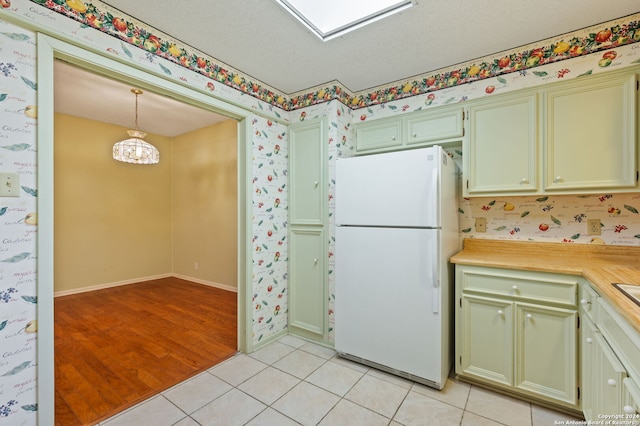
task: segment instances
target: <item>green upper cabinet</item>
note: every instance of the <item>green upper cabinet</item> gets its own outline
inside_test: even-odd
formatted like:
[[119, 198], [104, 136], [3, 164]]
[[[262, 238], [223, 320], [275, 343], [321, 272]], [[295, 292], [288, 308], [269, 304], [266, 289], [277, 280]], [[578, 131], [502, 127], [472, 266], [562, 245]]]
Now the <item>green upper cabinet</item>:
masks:
[[537, 114], [538, 106], [536, 93], [527, 93], [493, 98], [472, 104], [468, 109], [469, 120], [469, 129], [468, 138], [463, 141], [463, 167], [466, 177], [464, 185], [464, 195], [484, 195], [500, 193], [528, 193], [537, 191], [537, 145], [538, 125]]
[[636, 74], [608, 74], [583, 80], [582, 78], [574, 80], [567, 84], [549, 87], [545, 92], [545, 164], [544, 191], [631, 189], [636, 188], [636, 146], [637, 142], [636, 125], [637, 114], [636, 107]]
[[460, 138], [464, 135], [463, 118], [463, 109], [457, 106], [454, 108], [441, 108], [421, 111], [408, 115], [404, 122], [407, 145], [413, 145], [446, 140], [453, 138]]
[[360, 122], [355, 125], [356, 137], [356, 152], [364, 154], [419, 147], [437, 144], [459, 143], [464, 135], [463, 109], [458, 105], [422, 110], [399, 116], [395, 116], [366, 122]]
[[634, 192], [639, 190], [638, 171], [638, 67], [631, 70], [614, 71], [595, 76], [585, 76], [564, 82], [559, 82], [498, 96], [491, 96], [468, 102], [465, 124], [468, 131], [463, 141], [463, 192], [465, 196], [521, 195], [542, 194], [577, 194], [606, 192]]
[[315, 119], [307, 122], [299, 123], [290, 127], [290, 152], [289, 156], [290, 166], [290, 194], [289, 198], [290, 220], [291, 225], [323, 225], [325, 218], [326, 167], [326, 130], [325, 119]]

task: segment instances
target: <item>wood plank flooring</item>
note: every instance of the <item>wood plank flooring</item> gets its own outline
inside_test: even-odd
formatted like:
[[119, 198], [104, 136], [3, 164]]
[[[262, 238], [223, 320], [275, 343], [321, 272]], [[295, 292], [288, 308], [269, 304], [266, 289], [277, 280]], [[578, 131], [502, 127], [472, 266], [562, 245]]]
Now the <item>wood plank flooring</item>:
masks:
[[84, 293], [54, 298], [55, 320], [55, 424], [62, 426], [92, 425], [213, 366], [235, 354], [237, 349], [237, 293], [227, 291], [175, 278], [155, 280]]

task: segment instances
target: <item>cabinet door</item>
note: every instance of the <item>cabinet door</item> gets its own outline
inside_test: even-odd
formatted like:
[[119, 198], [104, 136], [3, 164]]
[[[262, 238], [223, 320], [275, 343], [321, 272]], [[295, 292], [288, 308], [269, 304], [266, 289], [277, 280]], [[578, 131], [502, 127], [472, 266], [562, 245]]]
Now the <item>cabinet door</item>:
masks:
[[517, 340], [516, 351], [516, 365], [515, 384], [519, 388], [538, 395], [572, 404], [577, 404], [577, 312], [570, 310], [517, 303], [516, 327]]
[[326, 119], [315, 119], [308, 122], [298, 123], [290, 127], [290, 150], [289, 154], [290, 172], [290, 194], [289, 198], [290, 220], [291, 225], [322, 225], [325, 217], [325, 192], [326, 142]]
[[472, 376], [511, 386], [513, 383], [513, 303], [497, 299], [484, 298], [464, 295], [461, 299], [459, 333], [456, 354], [458, 358], [456, 373]]
[[623, 381], [624, 388], [623, 401], [623, 411], [625, 415], [630, 416], [625, 418], [625, 420], [634, 421], [637, 423], [640, 422], [640, 387], [630, 378], [625, 378]]
[[323, 336], [325, 327], [325, 297], [326, 293], [324, 267], [324, 232], [319, 229], [312, 228], [308, 229], [291, 229], [290, 234], [289, 248], [291, 255], [289, 261], [290, 286], [289, 291], [289, 326], [298, 334], [304, 336], [308, 333], [318, 336]]
[[407, 144], [410, 145], [439, 141], [463, 136], [463, 112], [462, 108], [458, 107], [454, 109], [448, 109], [428, 110], [410, 115], [406, 120], [406, 126]]
[[463, 167], [466, 175], [465, 194], [524, 193], [535, 192], [537, 188], [537, 147], [538, 131], [537, 108], [537, 94], [531, 93], [521, 95], [496, 98], [469, 106], [469, 130], [468, 139], [463, 142], [466, 146], [463, 162]]
[[365, 152], [386, 149], [394, 147], [398, 147], [403, 144], [402, 131], [402, 119], [399, 117], [392, 117], [364, 123], [360, 123], [355, 126], [356, 132], [356, 152]]
[[544, 182], [544, 190], [590, 190], [621, 188], [632, 188], [636, 186], [636, 77], [628, 75], [592, 77], [588, 80], [579, 79], [570, 84], [546, 90], [545, 99], [546, 116], [545, 147], [546, 167]]
[[594, 360], [595, 347], [594, 336], [597, 331], [597, 329], [591, 320], [585, 316], [581, 316], [581, 323], [580, 359], [581, 371], [581, 394], [582, 410], [587, 421], [592, 421], [598, 420], [594, 415], [598, 415], [593, 411], [593, 407], [597, 393], [595, 385], [595, 358]]
[[596, 393], [592, 411], [597, 419], [599, 415], [605, 415], [620, 414], [622, 409], [623, 389], [623, 380], [627, 376], [626, 371], [605, 339], [599, 332], [594, 335], [595, 346], [594, 351], [595, 368], [594, 372]]

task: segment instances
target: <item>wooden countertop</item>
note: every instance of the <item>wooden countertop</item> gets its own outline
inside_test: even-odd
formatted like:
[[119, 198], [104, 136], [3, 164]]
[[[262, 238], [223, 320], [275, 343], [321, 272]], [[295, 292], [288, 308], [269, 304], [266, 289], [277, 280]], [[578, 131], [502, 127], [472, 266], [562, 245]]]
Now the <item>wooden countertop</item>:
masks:
[[612, 286], [612, 282], [640, 285], [640, 247], [596, 245], [586, 244], [551, 243], [520, 241], [508, 241], [481, 239], [464, 239], [464, 249], [450, 259], [452, 263], [470, 265], [580, 275], [587, 279], [600, 294], [607, 299], [636, 330], [640, 333], [640, 307]]

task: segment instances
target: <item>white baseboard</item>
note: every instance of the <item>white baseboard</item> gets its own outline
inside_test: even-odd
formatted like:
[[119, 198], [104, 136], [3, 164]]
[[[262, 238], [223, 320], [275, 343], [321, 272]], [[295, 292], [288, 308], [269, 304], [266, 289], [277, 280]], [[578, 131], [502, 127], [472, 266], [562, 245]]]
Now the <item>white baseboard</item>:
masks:
[[164, 274], [133, 279], [96, 285], [82, 288], [54, 292], [54, 297], [76, 294], [98, 290], [115, 287], [159, 279], [173, 277], [190, 281], [205, 285], [206, 285], [237, 293], [237, 288], [223, 284], [213, 282], [176, 274], [168, 273], [170, 274]]

